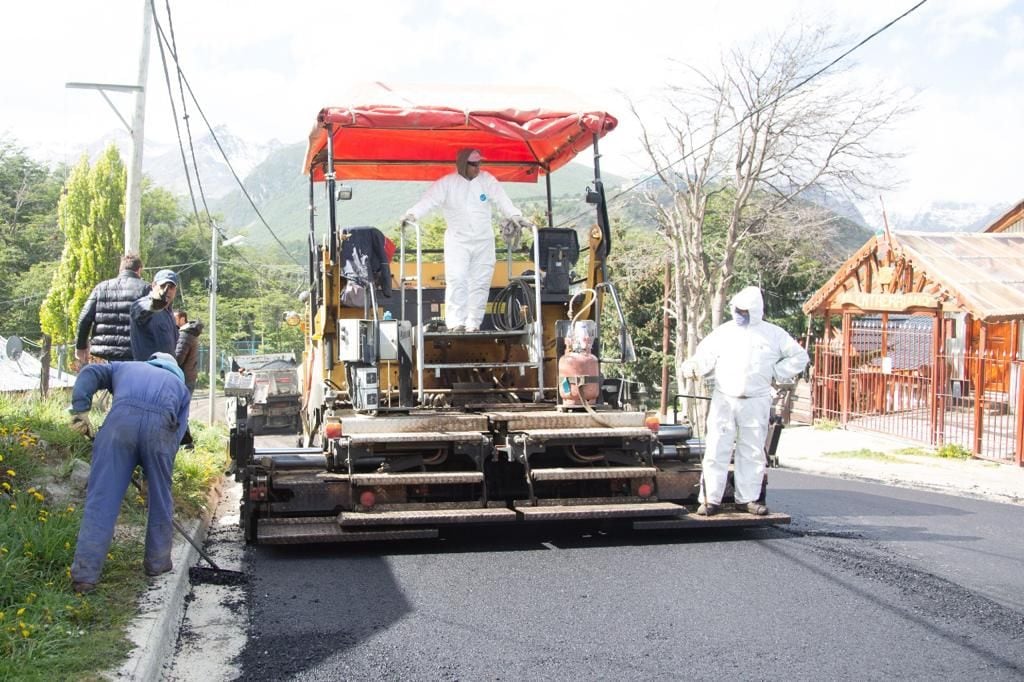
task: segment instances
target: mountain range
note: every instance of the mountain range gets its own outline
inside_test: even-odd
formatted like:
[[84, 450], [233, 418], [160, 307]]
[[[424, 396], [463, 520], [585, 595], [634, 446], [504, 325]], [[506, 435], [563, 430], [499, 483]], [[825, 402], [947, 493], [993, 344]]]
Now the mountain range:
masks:
[[[193, 190], [198, 193], [200, 182], [211, 212], [222, 216], [225, 233], [246, 235], [256, 244], [274, 239], [252, 207], [253, 202], [276, 236], [285, 241], [303, 239], [309, 228], [309, 184], [301, 169], [306, 143], [253, 142], [236, 137], [223, 125], [197, 138], [187, 156], [194, 154], [199, 168], [199, 182], [192, 173]], [[421, 195], [428, 182], [347, 182], [353, 189], [353, 200], [339, 203], [339, 224], [390, 227]], [[1010, 206], [1011, 200], [998, 204], [989, 204], [940, 201], [914, 211], [894, 212], [889, 215], [890, 227], [896, 231], [967, 232], [983, 230]], [[188, 187], [179, 147], [147, 141], [143, 165], [145, 174], [156, 184], [179, 196], [188, 196]], [[587, 208], [582, 200], [587, 186], [594, 183], [589, 165], [570, 164], [552, 175], [553, 195], [561, 199], [555, 203], [556, 224], [567, 222]], [[854, 204], [821, 191], [803, 197], [874, 233], [881, 225], [869, 225]], [[544, 184], [505, 183], [507, 194], [527, 213], [543, 210]], [[126, 160], [129, 154], [127, 133], [118, 129], [85, 149], [92, 159], [112, 140], [117, 144]], [[314, 210], [321, 216], [326, 216], [325, 186], [319, 184], [314, 190]], [[609, 195], [614, 194], [613, 188], [629, 185], [630, 179], [606, 173], [602, 175]], [[224, 161], [225, 154], [230, 161], [231, 169]], [[327, 224], [318, 216], [318, 226]], [[234, 176], [242, 181], [244, 192]]]

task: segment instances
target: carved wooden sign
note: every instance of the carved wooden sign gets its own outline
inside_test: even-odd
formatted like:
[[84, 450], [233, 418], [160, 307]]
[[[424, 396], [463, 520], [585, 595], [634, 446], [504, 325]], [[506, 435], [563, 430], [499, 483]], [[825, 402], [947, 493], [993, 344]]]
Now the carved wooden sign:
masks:
[[910, 293], [896, 294], [847, 291], [838, 295], [833, 304], [837, 306], [851, 305], [866, 311], [889, 312], [901, 312], [914, 308], [939, 308], [941, 303], [932, 295], [924, 293]]

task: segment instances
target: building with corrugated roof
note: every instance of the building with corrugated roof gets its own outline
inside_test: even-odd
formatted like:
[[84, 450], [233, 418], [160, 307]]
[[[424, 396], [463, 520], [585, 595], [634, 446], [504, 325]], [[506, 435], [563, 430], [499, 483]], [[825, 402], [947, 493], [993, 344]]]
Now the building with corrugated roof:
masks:
[[[16, 357], [9, 357], [7, 350], [9, 348], [8, 339], [0, 336], [0, 392], [14, 392], [25, 393], [41, 390], [42, 364], [39, 359], [25, 351], [18, 353], [11, 353]], [[54, 368], [49, 368], [49, 389], [71, 388], [74, 384], [75, 376]]]
[[872, 238], [840, 267], [835, 274], [804, 303], [803, 310], [811, 319], [818, 338], [808, 339], [814, 351], [812, 406], [814, 417], [919, 440], [937, 447], [953, 442], [982, 457], [1024, 465], [1024, 387], [1020, 381], [1024, 339], [1024, 201], [980, 233], [883, 233]]

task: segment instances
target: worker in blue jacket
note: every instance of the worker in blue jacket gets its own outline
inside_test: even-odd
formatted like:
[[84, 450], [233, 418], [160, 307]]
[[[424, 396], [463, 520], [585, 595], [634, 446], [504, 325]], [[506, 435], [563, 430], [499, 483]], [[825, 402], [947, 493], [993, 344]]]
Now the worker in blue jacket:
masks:
[[135, 467], [140, 464], [148, 483], [149, 508], [145, 542], [144, 569], [150, 577], [172, 570], [173, 502], [171, 495], [171, 479], [175, 456], [188, 423], [190, 394], [184, 383], [183, 374], [173, 356], [155, 352], [147, 362], [113, 362], [109, 364], [91, 364], [83, 368], [76, 381], [72, 395], [71, 428], [88, 437], [94, 436], [89, 416], [93, 394], [102, 389], [112, 392], [113, 399], [109, 413], [95, 437], [84, 511], [71, 571], [72, 587], [78, 593], [91, 592], [99, 581], [112, 538], [121, 503]]
[[147, 361], [153, 353], [160, 352], [174, 355], [179, 336], [179, 330], [171, 307], [177, 293], [179, 282], [178, 273], [165, 269], [157, 272], [149, 294], [134, 301], [130, 309], [130, 343], [134, 361]]

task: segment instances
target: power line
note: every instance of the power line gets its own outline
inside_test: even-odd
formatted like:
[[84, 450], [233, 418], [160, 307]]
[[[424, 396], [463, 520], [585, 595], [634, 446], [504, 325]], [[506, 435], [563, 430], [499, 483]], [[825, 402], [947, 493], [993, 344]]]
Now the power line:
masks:
[[[729, 133], [741, 125], [751, 117], [773, 106], [789, 96], [837, 64], [858, 49], [924, 5], [929, 0], [921, 0], [901, 14], [870, 34], [827, 64], [788, 89], [773, 99], [750, 111], [730, 126], [713, 136], [706, 142], [694, 148], [663, 168], [656, 168], [654, 172], [644, 177], [607, 200], [610, 204], [638, 187], [655, 178], [661, 173], [670, 169], [716, 142], [720, 138]], [[572, 223], [587, 214], [582, 213], [561, 222], [559, 226]]]
[[[174, 60], [180, 80], [187, 90], [232, 176], [263, 225], [286, 254], [303, 271], [306, 267], [290, 252], [262, 215], [244, 184], [237, 174], [213, 128], [205, 114], [181, 66], [176, 53], [171, 50], [171, 55]], [[162, 27], [154, 16], [155, 23], [160, 41], [166, 42], [167, 40]], [[224, 236], [222, 232], [211, 219], [211, 224]], [[191, 148], [191, 137], [189, 139]]]
[[[153, 20], [158, 32], [158, 43], [160, 48], [168, 94], [172, 109], [182, 160], [188, 183], [189, 192], [197, 224], [201, 226], [203, 222], [199, 214], [190, 178], [188, 165], [177, 119], [173, 89], [171, 85], [167, 65], [165, 51], [166, 37], [158, 19], [154, 7]], [[181, 93], [182, 109], [186, 122], [186, 135], [201, 200], [207, 221], [212, 231], [216, 231], [223, 240], [228, 238], [217, 225], [210, 212], [202, 184], [188, 120], [186, 104], [183, 91]], [[167, 48], [175, 62], [179, 78], [179, 86], [183, 77], [177, 57], [176, 45], [172, 42]], [[243, 255], [238, 254], [255, 272], [256, 266], [250, 262]], [[167, 3], [168, 21], [171, 22], [169, 2]], [[198, 245], [193, 248], [192, 255], [194, 257], [198, 249]]]

